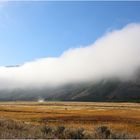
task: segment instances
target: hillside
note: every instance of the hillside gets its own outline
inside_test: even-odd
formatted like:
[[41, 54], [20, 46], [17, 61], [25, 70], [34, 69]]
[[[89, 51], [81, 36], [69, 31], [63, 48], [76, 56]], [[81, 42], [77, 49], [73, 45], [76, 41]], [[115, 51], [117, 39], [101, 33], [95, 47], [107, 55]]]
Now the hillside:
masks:
[[71, 84], [59, 87], [52, 88], [32, 89], [18, 89], [7, 91], [9, 90], [4, 90], [0, 91], [0, 100], [3, 101], [7, 101], [24, 100], [26, 101], [35, 100], [35, 101], [41, 98], [42, 98], [48, 101], [126, 101], [139, 102], [140, 100], [140, 81], [138, 76], [136, 80], [124, 82], [117, 80], [102, 80], [96, 83], [90, 82], [91, 83], [87, 83]]

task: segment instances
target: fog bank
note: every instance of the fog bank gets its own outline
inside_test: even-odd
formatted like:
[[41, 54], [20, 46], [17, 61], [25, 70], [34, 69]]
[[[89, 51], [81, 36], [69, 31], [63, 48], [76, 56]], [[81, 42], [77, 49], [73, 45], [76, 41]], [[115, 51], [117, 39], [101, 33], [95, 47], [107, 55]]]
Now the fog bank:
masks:
[[95, 81], [106, 78], [117, 78], [121, 80], [127, 80], [132, 79], [136, 71], [140, 66], [140, 24], [130, 24], [119, 30], [114, 30], [107, 33], [97, 40], [91, 45], [67, 50], [62, 55], [58, 57], [42, 58], [34, 61], [28, 62], [20, 66], [16, 67], [0, 67], [0, 89], [22, 88], [31, 87], [37, 87], [58, 85], [62, 85], [68, 83], [87, 81]]

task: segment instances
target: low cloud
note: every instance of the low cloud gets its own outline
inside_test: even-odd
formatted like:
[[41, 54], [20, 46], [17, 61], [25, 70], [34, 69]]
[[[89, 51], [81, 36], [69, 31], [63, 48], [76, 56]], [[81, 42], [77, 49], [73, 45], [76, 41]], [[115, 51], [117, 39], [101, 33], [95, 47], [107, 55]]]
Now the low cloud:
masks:
[[130, 80], [135, 75], [136, 71], [140, 66], [140, 24], [130, 24], [119, 30], [115, 30], [107, 33], [103, 36], [95, 41], [94, 43], [90, 45], [85, 47], [81, 47], [67, 50], [59, 57], [43, 58], [35, 61], [29, 62], [17, 67], [0, 67], [0, 88], [3, 89], [19, 88], [32, 87], [36, 87], [61, 85], [69, 83], [81, 82], [90, 81], [95, 81], [107, 78], [117, 78], [121, 80]]

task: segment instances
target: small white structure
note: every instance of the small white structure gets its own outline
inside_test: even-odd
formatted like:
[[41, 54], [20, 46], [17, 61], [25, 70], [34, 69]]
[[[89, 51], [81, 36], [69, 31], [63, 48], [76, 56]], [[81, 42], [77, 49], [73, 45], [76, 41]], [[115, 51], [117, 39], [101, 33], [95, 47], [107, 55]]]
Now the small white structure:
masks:
[[39, 103], [43, 103], [44, 101], [44, 99], [39, 99], [38, 101]]

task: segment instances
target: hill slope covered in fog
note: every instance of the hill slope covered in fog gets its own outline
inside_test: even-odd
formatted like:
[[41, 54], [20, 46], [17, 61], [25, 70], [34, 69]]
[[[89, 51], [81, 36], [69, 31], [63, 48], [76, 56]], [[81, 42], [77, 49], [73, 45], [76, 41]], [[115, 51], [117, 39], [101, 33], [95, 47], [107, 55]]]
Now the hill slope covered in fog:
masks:
[[137, 80], [130, 81], [126, 82], [124, 82], [117, 80], [103, 80], [96, 83], [92, 82], [91, 83], [71, 84], [63, 86], [53, 88], [33, 89], [15, 89], [12, 91], [0, 91], [0, 100], [3, 101], [11, 101], [22, 100], [29, 101], [27, 100], [38, 101], [39, 99], [43, 99], [47, 101], [126, 101], [139, 102], [140, 100], [140, 78], [137, 78]]
[[0, 67], [0, 100], [37, 100], [41, 98], [48, 100], [73, 101], [138, 101], [140, 98], [140, 71], [139, 73], [140, 65], [140, 38], [140, 24], [130, 24], [121, 29], [108, 32], [100, 38], [99, 38], [92, 44], [88, 46], [70, 49], [66, 51], [58, 57], [49, 57], [36, 60], [21, 65], [2, 67]]

